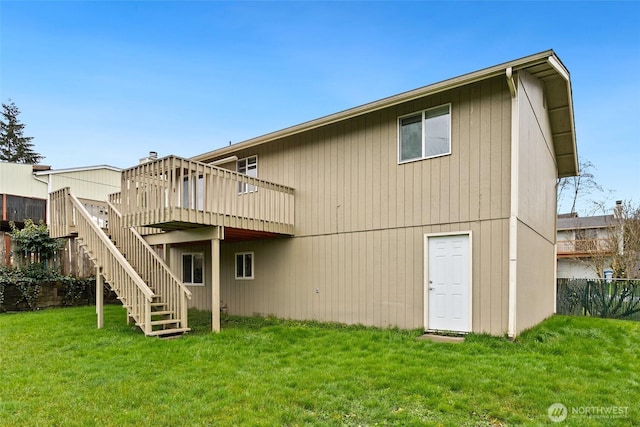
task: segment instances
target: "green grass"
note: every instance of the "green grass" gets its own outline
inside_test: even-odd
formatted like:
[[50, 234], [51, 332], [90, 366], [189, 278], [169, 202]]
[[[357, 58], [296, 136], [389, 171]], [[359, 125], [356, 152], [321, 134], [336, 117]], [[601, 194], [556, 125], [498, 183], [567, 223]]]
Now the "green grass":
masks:
[[[220, 334], [208, 333], [210, 313], [191, 313], [194, 332], [179, 339], [165, 340], [144, 337], [138, 330], [126, 325], [123, 308], [108, 305], [105, 309], [105, 329], [96, 330], [94, 307], [54, 309], [39, 312], [0, 315], [0, 425], [80, 426], [125, 425], [178, 426], [182, 425], [251, 426], [300, 425], [498, 426], [502, 425], [634, 425], [640, 421], [640, 322], [557, 316], [520, 336], [515, 342], [482, 335], [471, 335], [460, 345], [415, 340], [419, 332], [254, 318], [227, 318]], [[626, 418], [602, 418], [571, 414], [563, 424], [552, 424], [547, 415], [547, 408], [557, 401], [571, 408], [596, 407], [629, 407]]]

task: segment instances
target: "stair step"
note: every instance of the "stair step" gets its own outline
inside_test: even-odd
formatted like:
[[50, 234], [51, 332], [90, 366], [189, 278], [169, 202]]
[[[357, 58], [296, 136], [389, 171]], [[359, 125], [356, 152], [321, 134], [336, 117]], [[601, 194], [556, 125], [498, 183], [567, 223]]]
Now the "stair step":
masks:
[[152, 309], [154, 307], [162, 307], [167, 305], [166, 303], [162, 302], [152, 302], [151, 305]]
[[190, 328], [175, 328], [171, 329], [163, 329], [150, 332], [145, 335], [150, 336], [155, 336], [161, 338], [168, 338], [180, 336], [186, 332], [190, 331]]
[[158, 311], [151, 311], [151, 316], [168, 315], [174, 314], [174, 311], [166, 310], [160, 310]]
[[181, 322], [181, 320], [179, 319], [163, 319], [161, 320], [154, 320], [150, 321], [150, 325], [153, 326], [163, 325], [172, 324], [177, 324]]

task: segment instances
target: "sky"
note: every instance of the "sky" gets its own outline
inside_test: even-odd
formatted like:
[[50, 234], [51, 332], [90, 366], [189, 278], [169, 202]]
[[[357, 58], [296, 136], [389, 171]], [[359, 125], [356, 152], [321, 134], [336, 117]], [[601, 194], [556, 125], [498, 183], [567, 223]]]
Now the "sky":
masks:
[[[58, 169], [105, 164], [124, 168], [133, 166], [151, 150], [163, 155], [191, 156], [403, 92], [552, 48], [571, 73], [579, 160], [592, 162], [595, 179], [606, 191], [585, 194], [578, 209], [588, 212], [591, 198], [611, 205], [618, 199], [640, 201], [640, 2], [542, 2], [360, 2], [76, 1], [0, 1], [0, 100], [6, 104], [10, 98], [21, 110], [20, 119], [37, 152], [45, 156], [43, 163]], [[568, 209], [564, 200], [559, 210]]]

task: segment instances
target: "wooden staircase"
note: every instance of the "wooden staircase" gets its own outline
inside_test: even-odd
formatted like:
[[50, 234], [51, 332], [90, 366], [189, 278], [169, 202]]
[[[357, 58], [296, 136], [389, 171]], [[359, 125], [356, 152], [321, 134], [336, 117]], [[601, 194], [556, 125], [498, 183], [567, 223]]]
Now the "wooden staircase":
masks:
[[122, 216], [115, 205], [108, 203], [108, 234], [98, 226], [80, 201], [66, 187], [51, 194], [52, 218], [50, 230], [52, 237], [76, 236], [106, 282], [115, 293], [127, 311], [127, 319], [135, 323], [146, 335], [166, 338], [179, 336], [190, 330], [188, 326], [188, 301], [191, 297], [191, 293], [171, 271], [165, 263], [135, 229], [123, 227]]

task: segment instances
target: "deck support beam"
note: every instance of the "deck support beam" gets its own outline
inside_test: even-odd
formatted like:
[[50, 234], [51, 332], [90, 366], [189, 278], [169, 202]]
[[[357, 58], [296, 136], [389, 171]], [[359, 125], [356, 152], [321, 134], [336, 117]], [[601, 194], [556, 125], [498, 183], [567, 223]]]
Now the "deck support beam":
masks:
[[212, 308], [212, 332], [220, 332], [221, 328], [220, 315], [220, 239], [223, 238], [222, 234], [223, 232], [221, 227], [217, 227], [217, 236], [211, 239], [211, 254], [212, 276], [211, 282], [212, 288], [211, 294], [212, 302], [211, 306]]
[[97, 324], [97, 328], [102, 330], [104, 323], [104, 298], [103, 287], [104, 283], [103, 280], [102, 269], [100, 266], [96, 266], [96, 302]]

